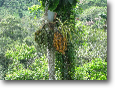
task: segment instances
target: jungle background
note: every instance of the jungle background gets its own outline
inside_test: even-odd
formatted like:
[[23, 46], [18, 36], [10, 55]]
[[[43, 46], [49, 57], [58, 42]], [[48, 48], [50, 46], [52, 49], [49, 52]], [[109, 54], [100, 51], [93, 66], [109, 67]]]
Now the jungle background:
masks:
[[[44, 11], [40, 9], [31, 14], [27, 7], [31, 7], [31, 6], [40, 4], [38, 0], [0, 0], [0, 79], [3, 80], [47, 80], [49, 79], [48, 68], [48, 61], [46, 55], [46, 51], [43, 47], [38, 47], [37, 43], [35, 41], [35, 31], [37, 31], [39, 26], [41, 25], [41, 19], [43, 15]], [[73, 78], [73, 80], [107, 80], [107, 0], [80, 0], [77, 7], [76, 8], [74, 14], [76, 14], [75, 21], [75, 23], [76, 35], [72, 36], [72, 42], [74, 46], [75, 56], [75, 72]], [[56, 80], [62, 80], [61, 74], [60, 70], [56, 70], [55, 74], [56, 78]]]

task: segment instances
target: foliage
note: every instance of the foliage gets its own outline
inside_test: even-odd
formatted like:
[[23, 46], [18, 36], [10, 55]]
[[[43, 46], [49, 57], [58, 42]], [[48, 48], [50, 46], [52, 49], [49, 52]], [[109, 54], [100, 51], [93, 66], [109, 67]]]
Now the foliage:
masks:
[[[26, 15], [30, 16], [32, 14], [29, 14], [28, 7], [34, 5], [35, 4], [39, 4], [38, 0], [1, 0], [3, 1], [2, 6], [3, 7], [0, 7], [1, 8], [3, 9], [0, 11], [1, 16], [3, 13], [4, 15], [2, 16], [6, 16], [6, 13], [8, 16], [8, 14], [22, 18], [23, 17]], [[6, 8], [8, 9], [5, 9]], [[3, 10], [4, 10], [4, 11], [3, 12]], [[38, 15], [39, 17], [39, 14]]]
[[20, 70], [19, 70], [15, 72], [12, 74], [10, 74], [5, 77], [5, 80], [33, 80], [33, 79], [35, 72], [27, 69], [22, 69]]
[[[57, 11], [55, 10], [62, 9], [64, 4], [64, 6], [71, 4], [71, 5], [75, 5], [77, 1], [78, 0], [49, 0], [51, 1], [47, 0], [38, 0], [41, 1], [43, 7], [46, 7], [48, 4], [48, 9], [52, 11]], [[68, 8], [70, 8], [69, 6]]]
[[10, 59], [8, 60], [7, 58], [6, 60], [5, 53], [7, 50], [8, 49], [14, 48], [13, 47], [14, 44], [18, 39], [21, 43], [23, 39], [24, 34], [25, 35], [23, 31], [22, 33], [22, 29], [23, 29], [20, 25], [20, 20], [18, 18], [11, 16], [7, 17], [9, 16], [6, 17], [1, 19], [3, 20], [0, 21], [0, 63], [2, 66], [2, 68], [0, 70], [2, 71], [2, 75], [3, 79], [2, 77], [3, 80], [5, 75], [6, 74], [8, 66], [11, 61]]
[[36, 72], [35, 76], [36, 78], [37, 74], [39, 75], [39, 79], [35, 79], [38, 80], [49, 80], [48, 67], [48, 60], [45, 55], [40, 58], [35, 60], [35, 61], [30, 67], [29, 65], [29, 69], [31, 69], [31, 70]]
[[43, 7], [39, 5], [34, 5], [30, 7], [28, 7], [28, 11], [29, 9], [30, 13], [34, 13], [32, 14], [36, 16], [34, 17], [41, 17], [43, 14], [43, 10], [42, 12], [43, 8]]
[[[48, 74], [47, 63], [45, 62], [48, 60], [45, 60], [45, 57], [41, 57], [40, 59], [36, 59], [35, 62], [30, 65], [29, 68], [25, 69], [22, 64], [19, 64], [15, 65], [17, 66], [13, 65], [13, 69], [10, 68], [10, 69], [7, 74], [5, 78], [5, 80], [48, 80]], [[44, 59], [45, 61], [43, 61]]]
[[[86, 63], [86, 60], [83, 61], [84, 58], [88, 58], [92, 59], [95, 58], [95, 54], [96, 55], [97, 55], [96, 57], [99, 57], [103, 56], [103, 54], [104, 54], [105, 57], [106, 55], [107, 54], [102, 53], [104, 52], [100, 50], [106, 49], [106, 40], [105, 35], [106, 37], [106, 32], [103, 31], [99, 29], [96, 32], [96, 28], [95, 30], [85, 26], [83, 28], [82, 23], [80, 23], [76, 25], [76, 30], [77, 28], [76, 32], [78, 36], [74, 36], [75, 39], [74, 40], [76, 41], [77, 45], [75, 48], [75, 50], [79, 53], [76, 56], [77, 56], [75, 60], [79, 60], [77, 59], [82, 58], [82, 62], [80, 63], [82, 63], [81, 67], [85, 61]], [[48, 77], [47, 70], [42, 70], [45, 69], [47, 69], [47, 66], [44, 66], [45, 62], [47, 65], [47, 60], [45, 59], [40, 58], [40, 59], [35, 60], [36, 66], [35, 64], [33, 65], [31, 64], [32, 67], [30, 67], [26, 65], [27, 66], [20, 65], [20, 59], [17, 63], [10, 65], [12, 64], [9, 64], [8, 68], [10, 72], [6, 75], [6, 77], [10, 77], [5, 79], [10, 79], [8, 80], [15, 78], [16, 80], [20, 79], [21, 81], [21, 77], [26, 80], [26, 79], [30, 80], [33, 79], [31, 80], [40, 79], [48, 79]], [[61, 77], [61, 73], [60, 73], [62, 69], [60, 68], [62, 67], [57, 67], [62, 65], [61, 62], [63, 62], [62, 56], [57, 55], [59, 56], [56, 57], [60, 60], [58, 62], [56, 59], [56, 63], [58, 63], [56, 67], [56, 76], [58, 80], [62, 79]], [[27, 53], [31, 51], [31, 49], [28, 50], [30, 51], [26, 50], [28, 51], [26, 52], [22, 49], [26, 49], [26, 48], [22, 48], [25, 46], [28, 48], [27, 49], [29, 48], [27, 47], [32, 47], [25, 44], [22, 44], [22, 46], [20, 46], [20, 48], [17, 48], [17, 52], [18, 51], [21, 49], [21, 52], [18, 52], [21, 54], [23, 53], [20, 53], [22, 52], [25, 53], [25, 54], [22, 54], [27, 56], [28, 56], [29, 53], [27, 55]], [[84, 40], [86, 42], [85, 46], [80, 47], [83, 43]], [[24, 69], [20, 70], [19, 69], [14, 67], [21, 67], [19, 66], [23, 66], [22, 68]], [[90, 52], [90, 48], [94, 48], [92, 47], [94, 46], [98, 48], [95, 48], [91, 51]], [[36, 78], [34, 74], [37, 74], [37, 72], [40, 76], [37, 75]], [[24, 76], [20, 76], [21, 72], [22, 72]], [[72, 77], [75, 79], [77, 79], [77, 75], [75, 76], [76, 78]], [[31, 53], [30, 54], [30, 56], [34, 56]], [[80, 78], [77, 80], [81, 80], [83, 78]], [[28, 69], [25, 69], [23, 68], [28, 67]], [[15, 69], [15, 71], [14, 71], [10, 69]], [[80, 70], [81, 73], [82, 74], [83, 71]], [[25, 76], [25, 74], [28, 74], [28, 76]], [[32, 58], [32, 59], [37, 57], [36, 56]], [[32, 49], [33, 51], [35, 49], [36, 48]], [[99, 51], [100, 52], [95, 52], [95, 51]], [[78, 62], [73, 61], [76, 63], [78, 63]], [[42, 59], [42, 61], [38, 61], [40, 60]], [[87, 79], [89, 78], [85, 78], [83, 79]], [[14, 51], [12, 54], [15, 53]], [[17, 56], [16, 54], [14, 57]], [[70, 56], [74, 56], [75, 55], [72, 55]], [[82, 42], [81, 43], [81, 44], [78, 43]], [[105, 43], [103, 43], [101, 42], [105, 42]], [[17, 45], [19, 44], [17, 43], [16, 43]], [[13, 51], [12, 48], [11, 51]], [[107, 51], [105, 50], [104, 50], [105, 52]], [[11, 60], [13, 59], [11, 58], [10, 58]], [[30, 61], [28, 62], [27, 60], [28, 64]], [[39, 73], [40, 71], [42, 73]], [[18, 76], [15, 75], [18, 74]], [[72, 51], [71, 51], [70, 52], [74, 52]], [[36, 72], [33, 71], [35, 70]], [[30, 77], [35, 77], [33, 78]], [[81, 38], [80, 36], [81, 34]], [[103, 44], [104, 44], [105, 44], [104, 46]], [[72, 54], [74, 53], [70, 53]], [[103, 57], [101, 57], [103, 58], [105, 58]], [[24, 59], [26, 59], [25, 57]], [[16, 62], [15, 60], [14, 62]], [[77, 65], [79, 64], [75, 64]], [[28, 70], [29, 68], [29, 72]], [[44, 71], [44, 75], [43, 73]], [[83, 76], [79, 76], [81, 77]], [[99, 77], [101, 77], [100, 75]], [[87, 40], [89, 41], [86, 41]], [[75, 43], [74, 44], [75, 46]], [[98, 46], [95, 46], [96, 45]], [[61, 65], [58, 65], [59, 64]], [[43, 65], [43, 68], [42, 67]], [[38, 71], [39, 69], [39, 72]], [[10, 73], [11, 72], [13, 73]], [[11, 76], [8, 76], [9, 75]], [[14, 77], [15, 76], [17, 77]], [[25, 77], [27, 78], [24, 78]], [[44, 78], [45, 77], [47, 78]]]
[[0, 24], [1, 28], [0, 28], [2, 32], [1, 32], [3, 36], [1, 37], [9, 37], [13, 40], [17, 40], [19, 38], [23, 38], [22, 34], [23, 35], [24, 34], [20, 31], [22, 31], [22, 27], [20, 25], [20, 19], [16, 18], [12, 16], [10, 16], [6, 17], [6, 18], [1, 20]]
[[[16, 50], [17, 48], [17, 53], [21, 53], [19, 54], [23, 57], [24, 56], [20, 54], [23, 54], [18, 50], [22, 49], [23, 52], [25, 52], [21, 47], [21, 43], [23, 45], [22, 43], [26, 44], [26, 45], [28, 48], [32, 46], [31, 45], [35, 46], [37, 50], [36, 53], [38, 53], [39, 57], [43, 55], [43, 54], [44, 51], [42, 46], [41, 49], [38, 49], [38, 46], [35, 45], [34, 38], [34, 31], [38, 29], [37, 27], [39, 25], [34, 23], [38, 22], [37, 20], [32, 17], [25, 16], [23, 19], [18, 19], [20, 18], [16, 17], [10, 15], [8, 16], [7, 16], [3, 18], [2, 19], [0, 22], [0, 26], [1, 24], [0, 29], [0, 63], [2, 67], [1, 69], [0, 67], [0, 71], [2, 71], [2, 74], [0, 79], [4, 79], [5, 75], [7, 72], [9, 65], [10, 64], [12, 64], [12, 59], [11, 59], [12, 57], [8, 59], [7, 57], [6, 59], [5, 52], [7, 52], [7, 50], [12, 51], [12, 54], [16, 53], [15, 52], [15, 48], [14, 46], [19, 46], [19, 48], [17, 47]], [[22, 58], [21, 60], [20, 58], [21, 63], [25, 64], [25, 66], [26, 68], [29, 63], [28, 61], [30, 61], [34, 58], [32, 56], [30, 59], [26, 60]], [[27, 50], [26, 54], [26, 56], [28, 52]], [[18, 55], [15, 57], [18, 57], [19, 59]], [[9, 56], [11, 54], [10, 52]], [[13, 31], [13, 35], [12, 33]]]
[[[84, 22], [84, 24], [88, 24], [92, 25], [93, 24], [93, 29], [99, 28], [102, 29], [104, 28], [106, 31], [107, 27], [107, 0], [84, 0], [79, 4], [79, 8], [80, 6], [83, 10], [83, 12], [82, 13], [77, 15], [77, 18]], [[91, 22], [92, 24], [90, 24]]]
[[20, 19], [17, 17], [9, 15], [9, 16], [4, 17], [0, 22], [0, 43], [1, 47], [0, 45], [1, 50], [0, 51], [1, 53], [5, 51], [6, 49], [10, 48], [9, 45], [9, 44], [13, 44], [15, 41], [19, 41], [20, 43], [24, 42], [28, 43], [28, 45], [34, 44], [34, 41], [30, 41], [29, 39], [34, 40], [33, 36], [34, 37], [33, 33], [35, 29], [36, 30], [37, 29], [36, 26], [32, 20], [34, 19], [32, 18], [30, 19], [29, 17], [28, 20], [26, 16], [24, 19]]
[[[87, 20], [87, 21], [91, 20], [91, 19], [95, 22], [94, 20], [96, 20], [94, 19], [99, 17], [99, 14], [101, 14], [105, 12], [107, 12], [107, 7], [101, 7], [93, 6], [89, 8], [84, 10], [82, 14], [80, 15], [80, 19], [83, 20]], [[90, 20], [88, 20], [88, 19], [89, 19]]]
[[95, 59], [88, 63], [83, 65], [83, 66], [76, 67], [75, 79], [78, 80], [107, 80], [107, 62], [104, 61], [100, 58], [95, 58]]
[[[59, 12], [57, 8], [56, 11], [58, 13], [57, 16], [59, 19], [58, 18], [59, 23], [58, 25], [58, 29], [63, 35], [64, 36], [66, 37], [68, 41], [67, 42], [67, 50], [65, 52], [65, 56], [62, 55], [57, 53], [56, 56], [60, 56], [56, 58], [56, 65], [57, 63], [56, 67], [59, 67], [58, 63], [59, 65], [59, 63], [61, 64], [60, 67], [60, 71], [62, 75], [61, 74], [62, 80], [70, 80], [74, 79], [73, 76], [73, 75], [75, 72], [74, 65], [75, 67], [74, 59], [75, 61], [74, 52], [74, 47], [71, 42], [72, 42], [72, 33], [74, 36], [75, 24], [75, 19], [74, 21], [75, 16], [72, 14], [74, 13], [73, 9], [75, 8], [76, 2], [75, 3], [71, 5], [69, 3], [66, 7], [66, 4], [63, 8], [63, 5], [61, 10], [60, 8]], [[62, 1], [61, 4], [63, 3], [64, 4]], [[59, 20], [60, 18], [61, 20], [61, 21]], [[68, 10], [69, 9], [71, 10]]]
[[90, 8], [92, 6], [102, 7], [106, 7], [107, 5], [107, 0], [83, 0], [81, 4], [80, 2], [80, 7], [84, 10]]
[[[107, 18], [107, 5], [106, 0], [83, 0], [84, 2], [82, 4], [78, 3], [73, 2], [70, 2], [75, 0], [60, 0], [58, 5], [58, 0], [50, 0], [52, 5], [49, 8], [53, 11], [58, 12], [57, 16], [60, 20], [61, 21], [60, 25], [58, 24], [60, 30], [62, 26], [64, 32], [66, 27], [71, 29], [72, 25], [70, 28], [69, 24], [71, 25], [75, 24], [74, 32], [72, 32], [71, 31], [72, 42], [68, 41], [67, 51], [65, 52], [65, 56], [60, 53], [61, 52], [56, 52], [55, 67], [55, 74], [56, 80], [64, 80], [68, 79], [77, 80], [107, 80], [107, 31], [103, 29], [102, 25], [104, 25]], [[41, 26], [41, 22], [42, 23], [40, 18], [43, 14], [43, 10], [42, 4], [39, 3], [38, 0], [2, 0], [2, 3], [0, 3], [0, 80], [47, 80], [49, 79], [48, 68], [48, 60], [44, 54], [46, 54], [46, 48], [43, 47], [45, 46], [38, 46], [34, 41], [34, 32], [40, 29], [37, 27]], [[89, 26], [85, 25], [86, 18], [87, 19], [91, 17], [91, 15], [94, 23], [94, 25]], [[100, 15], [101, 17], [100, 22], [95, 20], [94, 18], [99, 18]], [[29, 11], [33, 10], [34, 11], [30, 15]], [[76, 17], [81, 19], [76, 20], [75, 16]], [[97, 27], [99, 22], [100, 26], [101, 27]], [[28, 7], [32, 8], [28, 11]], [[69, 37], [69, 33], [70, 33], [68, 30], [68, 35], [68, 39]], [[41, 5], [42, 9], [38, 7]], [[73, 3], [77, 4], [73, 6]], [[71, 63], [69, 64], [65, 64], [69, 62]], [[33, 18], [36, 16], [36, 19]], [[44, 1], [46, 0], [41, 0]], [[52, 2], [54, 1], [55, 3]], [[82, 12], [81, 10], [82, 7]], [[80, 20], [82, 21], [77, 21]]]
[[107, 59], [107, 32], [104, 31], [104, 29], [93, 29], [92, 27], [83, 25], [83, 22], [79, 21], [76, 25], [76, 28], [75, 35], [73, 35], [73, 41], [74, 39], [73, 43], [75, 47], [76, 54], [75, 58], [77, 58], [76, 60], [77, 66], [82, 65], [84, 63], [86, 63], [95, 58], [100, 58], [108, 60]]
[[[73, 41], [74, 44], [79, 44], [79, 45], [82, 45], [82, 43], [86, 42], [86, 39], [83, 40], [83, 37], [84, 37], [88, 35], [88, 33], [86, 32], [87, 31], [87, 29], [89, 29], [89, 27], [87, 27], [84, 25], [82, 21], [77, 21], [76, 25], [75, 25], [75, 31], [74, 31], [74, 35], [72, 35], [73, 36], [73, 40], [75, 40]], [[88, 28], [86, 29], [86, 28]], [[75, 41], [75, 42], [74, 42]]]
[[[40, 9], [45, 10], [48, 5], [48, 10], [55, 12], [59, 13], [57, 15], [57, 17], [61, 19], [63, 23], [65, 20], [70, 20], [70, 15], [74, 15], [73, 14], [74, 11], [75, 13], [74, 8], [76, 8], [76, 4], [80, 1], [76, 0], [49, 0], [51, 1], [47, 0], [39, 0], [41, 4], [42, 5], [34, 5], [30, 8], [27, 9], [31, 12], [29, 13], [37, 13], [35, 14], [39, 13], [37, 11]], [[81, 8], [77, 8], [76, 11], [77, 12], [81, 12]]]
[[37, 54], [36, 51], [35, 47], [34, 46], [30, 46], [30, 47], [25, 44], [21, 44], [23, 45], [16, 45], [14, 50], [8, 50], [5, 55], [6, 55], [7, 59], [11, 59], [13, 61], [9, 64], [8, 69], [8, 71], [6, 75], [5, 80], [48, 80], [48, 66], [46, 57], [44, 56], [38, 59], [36, 58], [38, 58], [36, 54]]
[[49, 33], [44, 29], [40, 30], [39, 30], [35, 32], [35, 39], [36, 43], [37, 43], [41, 46], [42, 45], [47, 46], [47, 42]]
[[[41, 4], [41, 6], [37, 5], [35, 5], [30, 8], [29, 7], [30, 12], [34, 12], [38, 10], [39, 9], [43, 9], [43, 6], [45, 9], [47, 3], [48, 5], [48, 9], [52, 11], [57, 8], [58, 8], [56, 5], [60, 4], [58, 5], [62, 4], [63, 3], [59, 3], [59, 1], [60, 0], [55, 1], [55, 0], [50, 1], [50, 2], [47, 0], [39, 0]], [[64, 37], [65, 35], [67, 39], [68, 34], [71, 40], [71, 32], [69, 31], [73, 31], [74, 27], [73, 29], [74, 24], [70, 25], [69, 24], [67, 19], [64, 23], [62, 22], [58, 19], [59, 23], [60, 26], [58, 28], [63, 35]], [[39, 30], [41, 31], [37, 31], [35, 34], [35, 42], [37, 38], [38, 40], [39, 38], [38, 42], [43, 41], [44, 41], [45, 38], [43, 33], [44, 31], [46, 35], [47, 34], [46, 31]], [[64, 5], [68, 5], [68, 4], [68, 2], [71, 6], [71, 10], [73, 7], [74, 9], [77, 2], [77, 0], [71, 0], [73, 1], [69, 0], [62, 0], [64, 1], [61, 0], [60, 2], [63, 2]], [[63, 10], [63, 11], [62, 12], [64, 16], [66, 15], [70, 16], [71, 19], [70, 22], [74, 23], [76, 22], [72, 19], [74, 19], [74, 15], [72, 15], [68, 14], [70, 15], [64, 13], [68, 11], [66, 11], [64, 6], [64, 10], [63, 9], [63, 6], [61, 5], [61, 7], [60, 6], [58, 7], [61, 8], [61, 10]], [[37, 34], [39, 34], [39, 36], [42, 35], [40, 36], [42, 37], [37, 37]], [[61, 16], [60, 12], [57, 13]], [[68, 6], [68, 10], [70, 7]], [[55, 5], [55, 8], [52, 7], [54, 7]], [[62, 19], [64, 18], [63, 16]], [[43, 40], [40, 40], [41, 39]], [[45, 43], [46, 45], [46, 42]]]
[[61, 22], [61, 20], [57, 18], [59, 24], [58, 29], [61, 33], [62, 35], [63, 33], [63, 37], [64, 35], [67, 39], [71, 40], [72, 38], [71, 32], [74, 32], [74, 28], [73, 24], [71, 24], [66, 20], [65, 22]]
[[[57, 16], [60, 20], [61, 18], [62, 23], [63, 22], [66, 20], [70, 22], [71, 18], [72, 20], [73, 21], [75, 17], [74, 11], [75, 13], [75, 8], [77, 7], [77, 3], [80, 1], [76, 0], [60, 0], [60, 1], [57, 7], [54, 11], [58, 13]], [[76, 13], [77, 11], [77, 9], [79, 13], [81, 10], [78, 10], [77, 8]], [[74, 24], [76, 22], [71, 22]], [[72, 19], [71, 17], [72, 15]]]
[[[74, 78], [75, 68], [75, 57], [74, 44], [73, 46], [71, 42], [69, 42], [67, 46], [67, 50], [65, 51], [65, 55], [62, 55], [62, 53], [56, 52], [55, 67], [56, 72], [57, 72], [61, 75], [57, 77], [60, 79], [59, 80], [68, 80], [66, 79], [71, 80], [75, 79]], [[57, 73], [56, 77], [58, 75]], [[61, 76], [61, 79], [60, 78]]]
[[23, 45], [17, 45], [13, 46], [16, 48], [13, 50], [7, 50], [6, 55], [6, 57], [10, 59], [11, 58], [15, 59], [20, 60], [26, 59], [27, 60], [35, 57], [37, 55], [33, 53], [36, 53], [35, 47], [33, 46], [30, 47], [25, 44], [21, 44]]
[[[74, 60], [76, 60], [76, 65], [78, 66], [80, 64], [87, 63], [88, 58], [89, 59], [92, 59], [98, 57], [105, 58], [106, 54], [106, 51], [107, 41], [105, 41], [107, 37], [106, 32], [103, 32], [105, 31], [99, 29], [95, 30], [96, 29], [91, 29], [90, 27], [84, 26], [83, 25], [80, 21], [77, 25], [76, 23], [76, 29], [77, 29], [75, 33], [77, 34], [72, 36], [76, 39], [74, 39], [77, 45], [76, 46], [74, 42], [73, 42], [75, 46], [75, 49], [77, 49], [76, 52], [77, 52], [76, 54], [76, 58], [79, 58]], [[62, 76], [60, 75], [62, 75], [60, 71], [65, 71], [68, 69], [62, 70], [64, 69], [60, 67], [63, 65], [61, 65], [61, 61], [63, 61], [62, 56], [58, 56], [60, 55], [56, 56], [59, 57], [57, 58], [61, 60], [59, 61], [58, 62], [58, 66], [55, 67], [61, 66], [58, 68], [57, 67], [56, 74], [56, 78], [59, 80], [63, 79], [61, 78]], [[35, 67], [39, 67], [38, 66], [34, 66], [32, 71], [33, 71]], [[89, 48], [93, 48], [92, 51], [90, 51], [91, 49]], [[103, 36], [100, 36], [100, 34], [101, 32], [102, 33], [101, 35]], [[69, 52], [72, 54], [74, 53], [71, 53], [72, 51]], [[82, 60], [82, 62], [78, 62], [80, 61]], [[99, 53], [98, 55], [96, 54]], [[75, 55], [70, 55], [73, 56]], [[42, 68], [42, 63], [41, 66]], [[18, 44], [17, 42], [16, 44]], [[100, 45], [101, 43], [101, 47]], [[105, 50], [105, 54], [104, 52]], [[42, 74], [41, 72], [40, 74]], [[99, 42], [96, 42], [97, 41]], [[21, 46], [20, 47], [21, 49]], [[95, 56], [96, 55], [98, 56]], [[18, 68], [18, 65], [17, 66]]]

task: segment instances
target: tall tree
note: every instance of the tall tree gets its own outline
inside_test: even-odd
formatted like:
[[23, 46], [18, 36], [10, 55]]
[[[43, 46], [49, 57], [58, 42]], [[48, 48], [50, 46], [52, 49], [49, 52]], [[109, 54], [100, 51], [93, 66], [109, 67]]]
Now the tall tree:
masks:
[[[41, 3], [41, 5], [44, 9], [45, 7], [45, 17], [44, 15], [45, 21], [46, 22], [43, 26], [42, 29], [43, 29], [45, 25], [45, 30], [47, 33], [46, 32], [47, 38], [47, 50], [49, 51], [47, 51], [49, 67], [49, 78], [50, 80], [54, 80], [55, 78], [55, 61], [56, 59], [56, 67], [58, 63], [58, 65], [57, 69], [59, 66], [61, 70], [60, 70], [62, 74], [62, 80], [71, 80], [73, 75], [74, 75], [74, 61], [73, 46], [70, 39], [71, 35], [74, 31], [74, 27], [73, 29], [75, 23], [74, 18], [73, 11], [72, 11], [75, 7], [77, 2], [79, 1], [77, 0], [39, 0]], [[66, 49], [62, 51], [59, 49], [56, 49], [52, 48], [54, 42], [52, 41], [55, 40], [54, 35], [58, 36], [60, 39], [64, 44], [67, 43], [67, 49]], [[57, 20], [62, 24], [69, 25], [69, 26], [65, 27], [65, 29], [62, 29], [64, 28], [64, 25], [60, 26], [63, 27], [59, 29], [55, 28], [54, 25], [55, 27], [55, 22], [51, 22], [54, 20], [50, 20], [50, 19], [49, 15], [53, 17], [54, 18], [53, 12], [56, 12], [57, 13], [57, 17], [61, 20]], [[53, 58], [55, 57], [54, 52], [56, 50], [61, 53], [57, 53], [58, 57], [59, 55], [63, 58], [55, 58], [57, 59]], [[70, 24], [74, 23], [73, 24], [71, 27], [69, 27], [70, 22], [72, 23]], [[57, 47], [54, 47], [57, 48], [59, 47], [58, 46], [60, 47], [59, 48], [63, 45], [58, 45], [57, 46]], [[52, 11], [52, 14], [51, 14], [47, 11]], [[60, 25], [60, 24], [57, 24], [57, 28]], [[61, 60], [60, 67], [58, 62], [59, 62], [60, 62]], [[52, 26], [53, 25], [53, 28], [51, 28]], [[70, 28], [68, 30], [68, 27]], [[67, 42], [64, 41], [68, 40], [67, 41]], [[57, 43], [59, 44], [61, 42]], [[37, 35], [37, 32], [36, 33]]]

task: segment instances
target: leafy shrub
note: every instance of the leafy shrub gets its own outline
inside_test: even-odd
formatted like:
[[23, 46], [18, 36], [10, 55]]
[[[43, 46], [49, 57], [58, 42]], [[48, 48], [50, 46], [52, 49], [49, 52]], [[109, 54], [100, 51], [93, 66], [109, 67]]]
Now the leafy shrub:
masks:
[[35, 72], [28, 69], [23, 69], [19, 70], [15, 72], [12, 73], [14, 74], [8, 74], [5, 78], [5, 80], [33, 80], [34, 78], [33, 77], [35, 73]]
[[[98, 18], [99, 17], [99, 14], [102, 14], [102, 13], [107, 13], [107, 7], [95, 7], [95, 6], [93, 6], [83, 11], [83, 13], [80, 15], [80, 18], [81, 20], [85, 20], [86, 21], [86, 19], [89, 19], [90, 18], [90, 21], [92, 16], [93, 21], [95, 20], [96, 17]], [[88, 21], [88, 20], [87, 21]]]
[[14, 49], [8, 50], [7, 51], [5, 55], [7, 59], [11, 59], [12, 61], [13, 62], [8, 65], [8, 71], [6, 75], [5, 80], [48, 80], [48, 65], [47, 58], [44, 56], [38, 59], [37, 60], [38, 56], [37, 58], [37, 52], [34, 46], [29, 46], [26, 44], [19, 45], [17, 44]]
[[32, 69], [30, 70], [35, 71], [34, 80], [49, 80], [48, 66], [48, 60], [45, 55], [40, 58], [35, 60], [35, 61], [30, 67], [29, 65], [29, 69]]
[[[11, 66], [9, 66], [9, 70], [10, 69], [7, 74], [5, 78], [5, 80], [48, 80], [49, 79], [48, 72], [48, 66], [46, 57], [45, 56], [43, 57], [39, 58], [41, 59], [36, 59], [34, 63], [30, 65], [26, 70], [23, 65], [18, 63], [17, 65], [15, 61], [15, 65], [14, 66], [13, 65]], [[11, 67], [13, 66], [13, 67], [13, 68]]]
[[7, 49], [6, 56], [9, 60], [12, 56], [13, 59], [21, 60], [26, 59], [27, 60], [35, 57], [36, 55], [36, 50], [34, 46], [28, 46], [27, 44], [23, 44], [21, 45], [15, 45], [15, 49], [13, 50], [8, 50]]
[[24, 42], [29, 46], [34, 45], [35, 41], [34, 43], [34, 36], [26, 36], [28, 37], [24, 38], [23, 42]]
[[85, 64], [82, 66], [76, 67], [75, 79], [78, 80], [107, 80], [107, 62], [104, 61], [100, 58], [95, 58], [97, 59], [93, 60], [89, 63]]
[[80, 5], [83, 10], [84, 10], [91, 7], [92, 6], [103, 7], [107, 6], [107, 0], [83, 0], [81, 4]]
[[1, 29], [1, 33], [0, 34], [4, 35], [1, 37], [9, 37], [13, 40], [14, 40], [22, 39], [23, 37], [23, 32], [22, 31], [23, 29], [20, 25], [20, 19], [17, 18], [12, 16], [9, 16], [1, 20], [0, 24], [1, 28], [0, 29]]
[[75, 47], [76, 55], [76, 59], [77, 57], [76, 61], [76, 65], [78, 66], [84, 63], [86, 63], [95, 58], [98, 58], [107, 59], [107, 32], [106, 32], [102, 29], [103, 30], [97, 29], [92, 29], [92, 27], [86, 26], [84, 26], [82, 22], [80, 22], [76, 24], [76, 35], [74, 35], [74, 39], [73, 43]]
[[5, 55], [7, 59], [9, 59], [13, 61], [19, 61], [19, 62], [24, 64], [26, 68], [29, 64], [31, 64], [33, 60], [37, 57], [37, 52], [34, 46], [32, 45], [33, 46], [28, 46], [28, 45], [24, 43], [21, 45], [17, 43], [17, 44], [14, 45], [14, 48], [12, 48], [6, 51]]

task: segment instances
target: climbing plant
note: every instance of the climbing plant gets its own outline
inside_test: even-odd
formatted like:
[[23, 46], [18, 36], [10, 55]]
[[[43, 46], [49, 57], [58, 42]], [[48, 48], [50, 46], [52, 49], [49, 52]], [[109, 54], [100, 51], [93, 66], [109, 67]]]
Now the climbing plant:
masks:
[[[32, 12], [33, 12], [37, 10], [37, 9], [41, 9], [45, 11], [46, 11], [46, 6], [48, 9], [49, 10], [53, 12], [56, 12], [57, 14], [57, 18], [59, 19], [55, 20], [57, 22], [55, 26], [57, 26], [58, 29], [55, 29], [58, 31], [54, 32], [54, 30], [50, 30], [49, 33], [46, 29], [44, 30], [44, 26], [43, 26], [41, 31], [44, 31], [42, 30], [46, 31], [44, 32], [47, 37], [47, 42], [51, 41], [52, 39], [54, 44], [48, 43], [47, 47], [48, 46], [49, 48], [49, 44], [53, 45], [56, 49], [54, 49], [58, 52], [56, 53], [56, 57], [55, 61], [56, 63], [55, 67], [57, 68], [60, 68], [60, 71], [62, 75], [62, 80], [69, 80], [73, 79], [75, 69], [74, 71], [74, 58], [75, 60], [74, 55], [74, 47], [71, 41], [72, 40], [71, 35], [73, 35], [75, 27], [75, 15], [73, 14], [74, 10], [76, 7], [76, 3], [78, 3], [78, 0], [37, 0], [40, 1], [41, 5], [35, 6], [28, 9]], [[46, 37], [44, 36], [43, 36], [42, 32], [39, 31], [35, 33], [35, 35], [40, 34], [41, 34], [41, 37]], [[35, 40], [39, 38], [37, 37], [35, 37]], [[49, 26], [48, 23], [47, 26]], [[48, 35], [52, 34], [51, 35], [51, 36]], [[54, 36], [52, 35], [53, 33], [54, 35]], [[64, 47], [66, 48], [61, 48]], [[70, 24], [71, 22], [71, 26]]]

